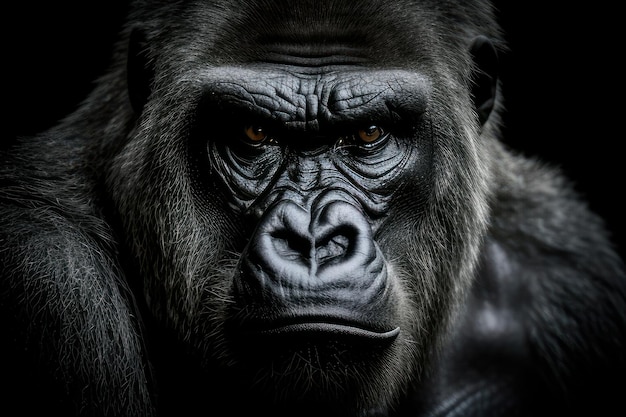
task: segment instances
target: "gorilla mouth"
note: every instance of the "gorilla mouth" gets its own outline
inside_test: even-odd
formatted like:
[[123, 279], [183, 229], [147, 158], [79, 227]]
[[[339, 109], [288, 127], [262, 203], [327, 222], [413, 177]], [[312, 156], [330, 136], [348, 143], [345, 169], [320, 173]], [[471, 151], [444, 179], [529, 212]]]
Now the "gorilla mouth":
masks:
[[365, 324], [358, 322], [328, 317], [291, 317], [287, 319], [274, 321], [268, 325], [261, 325], [247, 326], [243, 333], [255, 337], [281, 337], [293, 339], [310, 340], [348, 340], [350, 339], [361, 342], [367, 341], [376, 343], [393, 341], [400, 334], [400, 328], [396, 327], [389, 330], [385, 330], [375, 329]]
[[325, 337], [334, 336], [364, 339], [368, 339], [374, 341], [386, 341], [395, 339], [400, 331], [399, 327], [386, 331], [378, 331], [347, 323], [346, 324], [327, 322], [303, 322], [299, 323], [290, 323], [275, 327], [256, 331], [262, 335], [292, 335], [313, 336], [317, 335]]

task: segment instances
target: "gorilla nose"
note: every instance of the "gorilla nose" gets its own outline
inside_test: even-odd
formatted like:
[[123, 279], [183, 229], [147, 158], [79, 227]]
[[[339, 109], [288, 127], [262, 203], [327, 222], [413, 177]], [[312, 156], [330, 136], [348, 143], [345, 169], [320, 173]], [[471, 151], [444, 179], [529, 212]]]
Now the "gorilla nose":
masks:
[[368, 230], [368, 225], [355, 222], [357, 217], [347, 215], [346, 208], [351, 206], [346, 204], [334, 203], [324, 207], [316, 217], [311, 221], [309, 214], [298, 206], [292, 203], [286, 203], [279, 206], [276, 214], [271, 214], [268, 222], [262, 225], [259, 236], [261, 248], [273, 263], [281, 270], [288, 269], [291, 263], [301, 263], [307, 270], [307, 275], [311, 277], [316, 276], [319, 269], [331, 264], [338, 264], [347, 256], [354, 251], [356, 246], [364, 246], [358, 242], [363, 238], [363, 231]]
[[341, 298], [350, 297], [356, 289], [361, 295], [377, 286], [385, 269], [383, 259], [372, 237], [371, 227], [359, 209], [353, 205], [342, 201], [331, 201], [311, 213], [292, 202], [284, 201], [276, 204], [262, 218], [242, 259], [242, 289], [250, 296], [261, 294], [279, 294], [282, 300], [292, 298], [302, 300], [303, 296]]

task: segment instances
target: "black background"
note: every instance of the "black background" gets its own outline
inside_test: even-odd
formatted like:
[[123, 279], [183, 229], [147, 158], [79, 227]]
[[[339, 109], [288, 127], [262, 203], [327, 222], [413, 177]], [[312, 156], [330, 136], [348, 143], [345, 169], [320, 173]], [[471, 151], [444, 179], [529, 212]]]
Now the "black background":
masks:
[[[501, 59], [501, 73], [507, 110], [505, 117], [505, 142], [526, 154], [538, 156], [547, 162], [561, 166], [589, 201], [591, 208], [605, 218], [622, 255], [626, 252], [624, 181], [626, 174], [623, 146], [625, 110], [624, 68], [620, 61], [625, 52], [619, 12], [601, 2], [585, 3], [534, 1], [520, 2], [497, 0], [498, 12], [510, 49]], [[7, 132], [1, 142], [6, 145], [16, 135], [30, 135], [45, 129], [73, 110], [92, 88], [94, 79], [106, 69], [116, 35], [122, 24], [126, 6], [124, 2], [91, 0], [81, 1], [13, 3], [10, 12], [5, 9], [3, 65], [5, 76], [3, 93]]]

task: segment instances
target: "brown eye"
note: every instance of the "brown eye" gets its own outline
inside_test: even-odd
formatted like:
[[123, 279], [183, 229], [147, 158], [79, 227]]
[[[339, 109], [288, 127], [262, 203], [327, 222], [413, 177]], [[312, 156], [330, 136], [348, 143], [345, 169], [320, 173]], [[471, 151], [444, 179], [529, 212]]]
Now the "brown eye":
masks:
[[261, 142], [267, 138], [267, 132], [266, 134], [262, 127], [256, 126], [247, 126], [249, 127], [245, 128], [245, 133], [248, 138], [253, 142], [257, 143]]
[[377, 140], [382, 137], [384, 133], [383, 129], [375, 125], [372, 125], [365, 129], [362, 129], [357, 132], [358, 136], [363, 142], [367, 143], [371, 143]]

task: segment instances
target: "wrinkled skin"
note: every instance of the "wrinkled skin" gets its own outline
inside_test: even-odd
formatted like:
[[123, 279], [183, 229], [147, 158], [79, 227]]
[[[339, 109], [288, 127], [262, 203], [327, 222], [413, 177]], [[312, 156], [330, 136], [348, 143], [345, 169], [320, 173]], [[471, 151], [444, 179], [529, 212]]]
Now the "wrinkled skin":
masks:
[[595, 413], [618, 406], [626, 360], [626, 281], [622, 262], [612, 250], [601, 220], [591, 213], [558, 171], [508, 151], [499, 140], [500, 87], [497, 80], [497, 53], [503, 41], [488, 1], [252, 2], [238, 1], [136, 2], [119, 39], [112, 66], [80, 108], [51, 130], [21, 142], [3, 155], [0, 233], [2, 322], [9, 333], [9, 378], [15, 381], [5, 400], [28, 410], [83, 415], [177, 415], [474, 416], [551, 415], [584, 410]]

